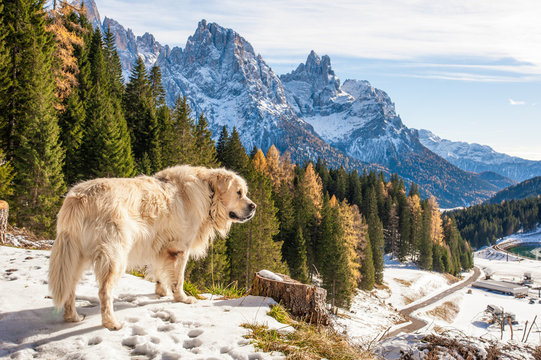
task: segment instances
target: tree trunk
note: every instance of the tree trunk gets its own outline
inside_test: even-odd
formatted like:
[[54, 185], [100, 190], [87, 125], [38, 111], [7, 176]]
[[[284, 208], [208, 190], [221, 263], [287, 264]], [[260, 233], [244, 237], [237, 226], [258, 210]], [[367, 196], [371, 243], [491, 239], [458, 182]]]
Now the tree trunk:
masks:
[[258, 273], [256, 273], [253, 280], [250, 294], [256, 296], [270, 297], [282, 305], [290, 311], [292, 315], [303, 318], [307, 322], [326, 325], [328, 321], [328, 311], [326, 305], [326, 300], [327, 290], [316, 286], [304, 284], [292, 279], [285, 275], [277, 274], [283, 279], [282, 281], [270, 279], [262, 276]]

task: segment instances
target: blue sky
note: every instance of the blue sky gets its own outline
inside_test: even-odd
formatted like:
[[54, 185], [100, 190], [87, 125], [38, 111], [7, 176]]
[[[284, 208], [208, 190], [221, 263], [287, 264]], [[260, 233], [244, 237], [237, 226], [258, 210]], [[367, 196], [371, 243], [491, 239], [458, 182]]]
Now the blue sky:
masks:
[[534, 0], [335, 0], [269, 0], [265, 1], [215, 0], [144, 1], [140, 0], [96, 0], [102, 19], [106, 16], [115, 19], [138, 35], [151, 32], [161, 44], [183, 47], [201, 19], [233, 29], [242, 35], [278, 74], [292, 71], [313, 50], [320, 55], [329, 55], [335, 73], [343, 81], [349, 78], [367, 80], [390, 95], [403, 121], [408, 127], [428, 129], [444, 138], [490, 145], [497, 151], [530, 159], [541, 160], [541, 2]]

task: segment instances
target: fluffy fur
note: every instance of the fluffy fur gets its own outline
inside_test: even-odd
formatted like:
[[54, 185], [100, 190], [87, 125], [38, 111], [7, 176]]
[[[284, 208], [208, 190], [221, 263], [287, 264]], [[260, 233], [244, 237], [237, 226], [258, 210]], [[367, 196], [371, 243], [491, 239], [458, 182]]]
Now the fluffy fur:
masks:
[[64, 319], [69, 322], [82, 321], [75, 307], [75, 288], [84, 270], [92, 265], [99, 285], [99, 295], [103, 326], [113, 330], [120, 329], [123, 325], [117, 321], [113, 312], [112, 288], [119, 278], [129, 267], [147, 265], [156, 280], [156, 294], [165, 295], [171, 288], [175, 300], [191, 304], [196, 300], [183, 292], [184, 270], [188, 258], [204, 256], [210, 241], [217, 235], [226, 236], [233, 222], [245, 222], [255, 214], [255, 204], [246, 196], [247, 188], [244, 179], [229, 170], [184, 166], [175, 166], [164, 170], [151, 177], [141, 176], [134, 178], [104, 178], [87, 181], [74, 186], [68, 193], [58, 214], [57, 225], [57, 235], [51, 254], [49, 272], [49, 286], [56, 308], [64, 307]]

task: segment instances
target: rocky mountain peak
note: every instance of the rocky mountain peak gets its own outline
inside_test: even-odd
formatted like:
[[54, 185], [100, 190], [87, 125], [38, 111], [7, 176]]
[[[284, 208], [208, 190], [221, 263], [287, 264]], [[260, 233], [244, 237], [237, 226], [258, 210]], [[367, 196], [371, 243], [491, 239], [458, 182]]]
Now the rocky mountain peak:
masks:
[[84, 6], [86, 12], [87, 18], [94, 28], [99, 27], [100, 29], [102, 24], [99, 12], [96, 4], [94, 0], [74, 0], [72, 4], [77, 7]]
[[326, 88], [333, 93], [337, 91], [340, 87], [340, 82], [332, 69], [330, 57], [326, 55], [320, 58], [313, 49], [308, 56], [306, 62], [300, 64], [295, 70], [290, 73], [280, 76], [280, 78], [283, 82], [300, 81], [306, 82], [312, 86], [312, 91], [322, 90]]
[[[251, 45], [242, 37], [237, 33], [231, 29], [226, 29], [215, 23], [209, 23], [204, 19], [199, 22], [194, 34], [188, 38], [184, 52], [185, 65], [192, 65], [196, 63], [200, 65], [209, 65], [214, 66], [225, 61], [230, 63], [232, 56], [240, 60], [247, 56], [251, 57], [255, 57], [254, 51]], [[240, 66], [240, 61], [237, 61], [237, 66]]]

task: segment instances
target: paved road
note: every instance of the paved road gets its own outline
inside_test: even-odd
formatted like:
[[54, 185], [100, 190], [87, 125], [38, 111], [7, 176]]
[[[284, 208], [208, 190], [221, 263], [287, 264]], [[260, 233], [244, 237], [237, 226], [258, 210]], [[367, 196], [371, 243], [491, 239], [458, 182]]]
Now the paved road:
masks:
[[480, 269], [474, 266], [474, 272], [472, 276], [465, 281], [454, 286], [422, 302], [400, 310], [400, 313], [408, 320], [412, 323], [385, 335], [386, 338], [395, 336], [403, 332], [409, 333], [420, 329], [427, 325], [427, 322], [411, 315], [414, 312], [424, 307], [431, 305], [440, 300], [461, 289], [470, 285], [478, 279], [480, 275]]

